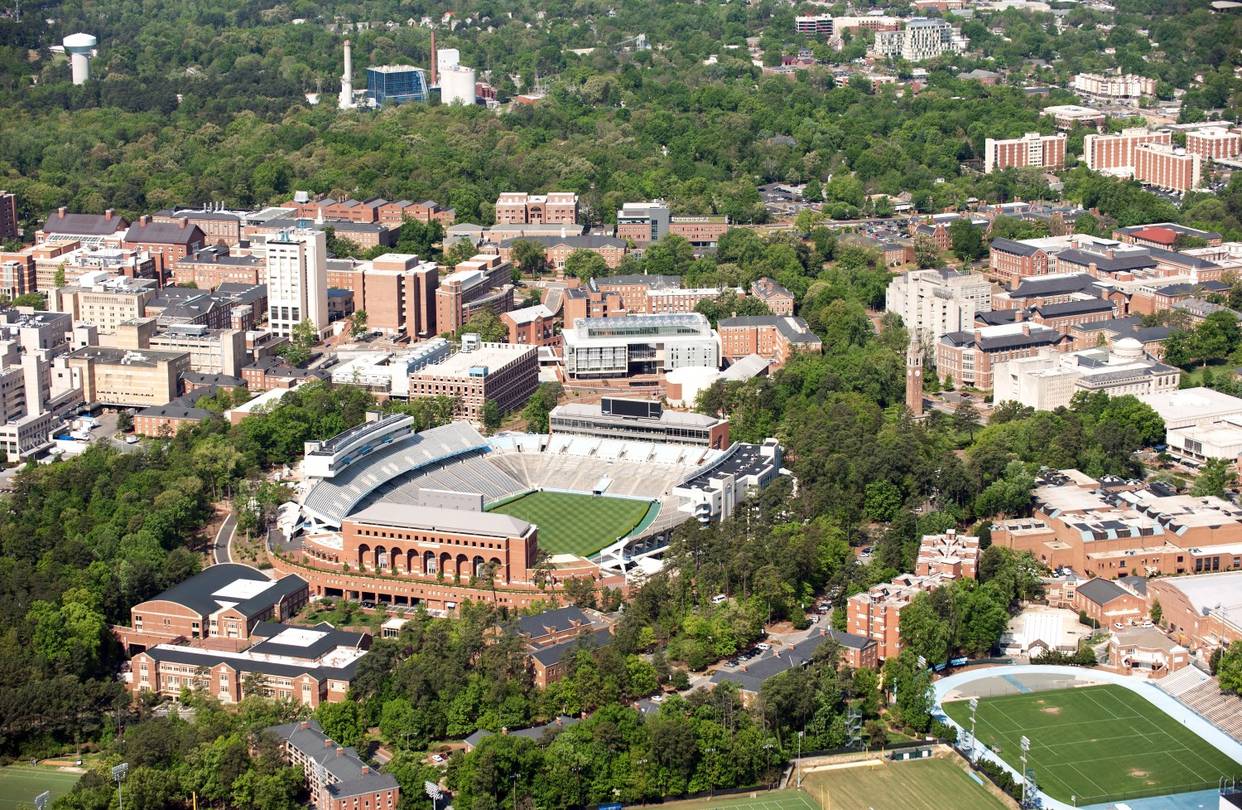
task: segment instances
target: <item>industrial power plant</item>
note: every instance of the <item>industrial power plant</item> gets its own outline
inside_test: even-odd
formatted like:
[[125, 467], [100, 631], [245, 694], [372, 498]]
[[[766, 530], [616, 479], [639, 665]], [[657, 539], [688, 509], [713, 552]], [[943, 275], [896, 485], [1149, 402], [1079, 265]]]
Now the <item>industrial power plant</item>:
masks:
[[[372, 108], [409, 102], [429, 102], [438, 90], [442, 104], [474, 105], [479, 102], [480, 92], [475, 69], [459, 64], [460, 55], [457, 49], [437, 50], [434, 30], [431, 35], [431, 54], [429, 70], [410, 64], [368, 66], [365, 98], [360, 105]], [[351, 40], [346, 39], [343, 46], [343, 66], [338, 97], [338, 109], [343, 110], [356, 109], [360, 104], [353, 87]]]

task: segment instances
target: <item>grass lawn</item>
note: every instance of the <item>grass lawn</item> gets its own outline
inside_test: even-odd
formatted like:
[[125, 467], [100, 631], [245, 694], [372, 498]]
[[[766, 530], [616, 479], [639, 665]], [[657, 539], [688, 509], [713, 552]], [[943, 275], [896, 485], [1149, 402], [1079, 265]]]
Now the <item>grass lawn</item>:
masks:
[[[1027, 765], [1034, 769], [1037, 785], [1055, 799], [1086, 804], [1172, 794], [1215, 788], [1221, 776], [1236, 776], [1242, 767], [1139, 695], [1121, 686], [1105, 685], [979, 699], [977, 733], [980, 741], [996, 750], [1005, 761], [1020, 770], [1020, 738], [1025, 734], [1032, 742]], [[949, 716], [969, 728], [969, 702], [957, 701], [944, 706]]]
[[879, 765], [865, 765], [814, 772], [804, 777], [803, 784], [824, 810], [943, 810], [948, 807], [957, 810], [1004, 810], [1005, 805], [953, 760], [940, 758], [903, 762], [880, 761]]
[[592, 495], [536, 491], [491, 509], [491, 511], [514, 516], [538, 526], [539, 546], [550, 554], [574, 554], [586, 556], [596, 552], [633, 530], [643, 519], [651, 506], [651, 502]]
[[754, 798], [747, 794], [664, 803], [659, 807], [671, 810], [714, 810], [719, 807], [729, 810], [820, 810], [820, 806], [804, 791], [792, 790], [780, 790], [778, 791], [757, 791]]
[[27, 765], [11, 765], [0, 769], [0, 810], [32, 810], [35, 796], [44, 791], [50, 791], [52, 801], [69, 792], [82, 775], [62, 771], [49, 767]]

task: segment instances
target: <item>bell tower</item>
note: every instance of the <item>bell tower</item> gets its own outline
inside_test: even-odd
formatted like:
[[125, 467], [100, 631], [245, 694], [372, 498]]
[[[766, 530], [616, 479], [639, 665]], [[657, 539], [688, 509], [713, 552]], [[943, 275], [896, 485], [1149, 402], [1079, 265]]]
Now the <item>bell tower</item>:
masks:
[[906, 361], [905, 399], [907, 406], [915, 418], [919, 419], [924, 416], [923, 397], [923, 357], [917, 340], [912, 340], [907, 348]]

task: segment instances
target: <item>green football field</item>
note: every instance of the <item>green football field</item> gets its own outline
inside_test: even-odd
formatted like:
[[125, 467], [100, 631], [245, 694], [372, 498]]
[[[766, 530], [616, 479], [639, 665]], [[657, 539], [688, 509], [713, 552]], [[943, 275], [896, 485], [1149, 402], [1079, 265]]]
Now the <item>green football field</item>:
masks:
[[777, 791], [758, 791], [752, 799], [748, 794], [663, 803], [661, 807], [670, 810], [715, 810], [719, 807], [723, 810], [820, 810], [819, 806], [806, 792], [795, 790], [781, 790]]
[[871, 764], [813, 772], [804, 778], [803, 785], [824, 810], [946, 810], [1004, 810], [1005, 805], [953, 760], [937, 758], [902, 762], [877, 760], [878, 764]]
[[[1242, 767], [1138, 694], [1121, 686], [1103, 685], [979, 699], [976, 732], [980, 742], [994, 748], [1005, 761], [1020, 771], [1020, 739], [1024, 735], [1031, 740], [1027, 766], [1033, 769], [1038, 786], [1055, 799], [1086, 804], [1189, 792], [1217, 787], [1220, 777], [1242, 775]], [[969, 702], [957, 701], [944, 705], [946, 713], [964, 727], [969, 728]]]
[[643, 519], [652, 506], [651, 502], [592, 495], [536, 491], [494, 507], [490, 511], [511, 515], [534, 524], [538, 527], [539, 546], [550, 554], [574, 554], [586, 556], [596, 552], [633, 530]]
[[69, 792], [79, 779], [81, 774], [69, 773], [53, 768], [27, 765], [11, 765], [0, 769], [0, 810], [33, 810], [35, 796], [44, 791], [50, 791], [52, 801]]

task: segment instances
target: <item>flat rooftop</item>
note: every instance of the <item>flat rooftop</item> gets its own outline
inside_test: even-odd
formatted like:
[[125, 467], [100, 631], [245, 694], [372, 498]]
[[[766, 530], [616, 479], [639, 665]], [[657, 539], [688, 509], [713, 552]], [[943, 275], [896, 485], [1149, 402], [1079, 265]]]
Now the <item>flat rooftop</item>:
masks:
[[505, 514], [448, 509], [380, 501], [348, 517], [349, 522], [377, 524], [402, 528], [504, 538], [525, 536], [533, 527], [530, 523]]
[[632, 423], [649, 424], [672, 427], [709, 428], [721, 423], [720, 419], [707, 415], [690, 412], [663, 410], [660, 416], [655, 418], [604, 414], [600, 404], [567, 403], [553, 407], [549, 417], [580, 418], [615, 424]]
[[438, 363], [429, 365], [414, 373], [413, 377], [427, 376], [436, 377], [468, 377], [477, 376], [471, 373], [477, 369], [495, 370], [528, 354], [536, 352], [536, 347], [532, 346], [500, 343], [482, 343], [480, 347], [472, 351], [458, 351]]
[[1154, 409], [1166, 423], [1190, 420], [1199, 420], [1216, 416], [1242, 415], [1242, 399], [1204, 387], [1197, 387], [1157, 393], [1137, 395], [1139, 399]]

